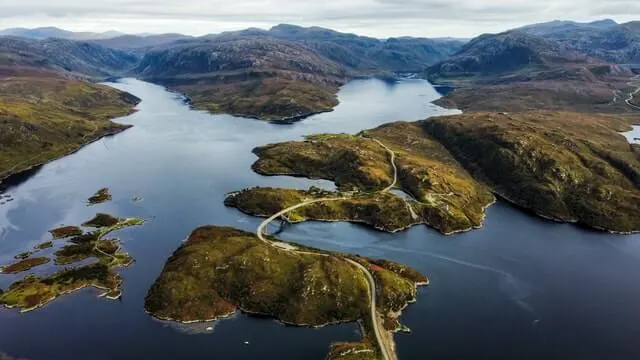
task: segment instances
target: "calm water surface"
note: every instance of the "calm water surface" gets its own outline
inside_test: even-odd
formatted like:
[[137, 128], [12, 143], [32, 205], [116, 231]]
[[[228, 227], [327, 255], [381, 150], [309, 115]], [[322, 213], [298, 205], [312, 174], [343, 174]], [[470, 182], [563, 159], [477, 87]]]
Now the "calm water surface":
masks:
[[[448, 112], [429, 103], [440, 95], [426, 82], [414, 80], [391, 84], [375, 80], [353, 81], [339, 92], [341, 103], [334, 112], [318, 115], [291, 125], [279, 125], [222, 115], [214, 116], [187, 108], [180, 97], [152, 84], [129, 79], [111, 85], [142, 98], [138, 113], [117, 120], [135, 127], [119, 135], [96, 142], [77, 153], [44, 166], [6, 191], [16, 200], [0, 206], [0, 264], [11, 262], [13, 255], [49, 238], [46, 231], [60, 224], [77, 224], [100, 212], [151, 219], [145, 226], [118, 232], [127, 250], [137, 259], [134, 265], [121, 271], [125, 282], [122, 301], [99, 300], [91, 288], [62, 298], [37, 311], [25, 314], [0, 309], [0, 351], [31, 359], [324, 359], [331, 341], [358, 339], [357, 327], [353, 324], [317, 329], [287, 327], [270, 320], [238, 316], [215, 324], [213, 332], [204, 329], [211, 325], [183, 327], [154, 320], [143, 311], [145, 293], [160, 272], [167, 258], [197, 225], [227, 225], [253, 231], [260, 221], [223, 206], [224, 193], [255, 185], [306, 188], [311, 185], [332, 188], [332, 183], [285, 177], [263, 177], [250, 172], [254, 146], [286, 140], [300, 139], [302, 135], [320, 132], [355, 132], [394, 120], [415, 120]], [[500, 202], [489, 209], [484, 229], [447, 238], [423, 226], [393, 236], [346, 223], [306, 223], [286, 228], [281, 238], [325, 249], [345, 251], [394, 260], [410, 265], [430, 276], [431, 286], [420, 290], [418, 302], [407, 309], [401, 320], [413, 329], [413, 335], [396, 335], [400, 359], [521, 358], [586, 359], [640, 359], [640, 285], [640, 236], [613, 236], [540, 220]], [[83, 201], [100, 187], [110, 187], [114, 201], [94, 207], [86, 207]], [[0, 287], [7, 287], [15, 278], [4, 274], [0, 279]], [[131, 202], [132, 197], [142, 197], [142, 202]]]

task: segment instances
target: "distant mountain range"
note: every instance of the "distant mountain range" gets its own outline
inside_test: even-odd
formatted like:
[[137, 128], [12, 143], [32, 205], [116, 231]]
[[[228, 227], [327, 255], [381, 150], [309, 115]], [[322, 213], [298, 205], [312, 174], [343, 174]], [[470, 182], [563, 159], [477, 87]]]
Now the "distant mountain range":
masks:
[[[461, 96], [463, 87], [492, 86], [501, 97], [514, 84], [518, 84], [520, 93], [530, 92], [544, 95], [545, 99], [531, 108], [546, 107], [556, 99], [548, 94], [551, 89], [556, 89], [557, 81], [574, 82], [562, 93], [575, 101], [576, 94], [584, 97], [579, 103], [602, 103], [622, 88], [631, 72], [615, 64], [640, 64], [640, 22], [618, 24], [610, 19], [587, 23], [556, 21], [531, 25], [498, 34], [484, 34], [469, 41], [447, 38], [434, 39], [405, 37], [379, 39], [340, 32], [318, 27], [304, 27], [282, 24], [267, 30], [255, 28], [196, 37], [180, 34], [132, 35], [115, 32], [95, 33], [76, 33], [55, 28], [9, 29], [0, 32], [0, 68], [23, 67], [43, 69], [79, 76], [84, 75], [92, 77], [133, 76], [164, 85], [183, 92], [190, 97], [196, 107], [213, 112], [222, 112], [271, 120], [295, 118], [330, 109], [337, 103], [336, 94], [340, 85], [353, 78], [365, 76], [393, 77], [398, 73], [418, 73], [433, 81], [455, 83], [460, 90], [455, 96]], [[464, 108], [483, 108], [482, 101], [472, 104], [450, 104]]]
[[625, 64], [640, 64], [640, 21], [618, 24], [612, 20], [603, 20], [589, 23], [580, 23], [565, 21], [557, 21], [527, 26], [517, 30], [530, 34], [544, 37], [549, 40], [557, 42], [568, 49], [576, 51], [614, 63]]
[[116, 31], [109, 31], [100, 33], [90, 32], [74, 32], [61, 29], [54, 27], [40, 27], [38, 28], [11, 28], [3, 30], [0, 30], [0, 36], [14, 36], [35, 39], [40, 39], [57, 38], [75, 40], [87, 40], [111, 38], [123, 35], [123, 33]]

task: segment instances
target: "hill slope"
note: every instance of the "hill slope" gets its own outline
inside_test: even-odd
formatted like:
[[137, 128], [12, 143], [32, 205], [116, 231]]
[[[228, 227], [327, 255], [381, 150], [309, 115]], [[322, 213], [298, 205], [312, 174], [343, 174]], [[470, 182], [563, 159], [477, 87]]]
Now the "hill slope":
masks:
[[301, 117], [317, 112], [331, 110], [337, 103], [336, 95], [338, 87], [346, 81], [347, 75], [343, 67], [298, 44], [282, 40], [253, 37], [224, 36], [212, 39], [188, 41], [156, 49], [147, 53], [134, 71], [137, 75], [147, 80], [165, 85], [187, 94], [195, 107], [213, 112], [221, 112], [269, 120], [278, 120]]
[[538, 36], [515, 31], [492, 35], [483, 35], [471, 41], [459, 52], [449, 59], [428, 68], [424, 75], [433, 82], [448, 83], [457, 89], [436, 102], [441, 105], [471, 111], [518, 111], [542, 109], [553, 110], [565, 110], [585, 112], [628, 112], [632, 110], [623, 102], [629, 91], [628, 81], [634, 75], [626, 68], [610, 64], [567, 49], [562, 45]]
[[0, 66], [11, 67], [25, 66], [92, 77], [105, 77], [123, 73], [133, 67], [137, 63], [137, 58], [129, 53], [104, 47], [96, 44], [62, 39], [30, 40], [32, 39], [9, 37], [0, 37]]
[[640, 64], [640, 29], [635, 22], [620, 24], [606, 20], [593, 23], [560, 22], [556, 23], [536, 24], [522, 28], [521, 31], [541, 36], [556, 42], [569, 49], [616, 64]]
[[106, 86], [93, 84], [84, 81], [60, 77], [56, 74], [24, 68], [19, 72], [13, 71], [7, 76], [3, 74], [0, 66], [0, 180], [10, 175], [68, 154], [101, 137], [123, 131], [127, 126], [112, 123], [109, 119], [128, 114], [139, 100], [131, 95]]

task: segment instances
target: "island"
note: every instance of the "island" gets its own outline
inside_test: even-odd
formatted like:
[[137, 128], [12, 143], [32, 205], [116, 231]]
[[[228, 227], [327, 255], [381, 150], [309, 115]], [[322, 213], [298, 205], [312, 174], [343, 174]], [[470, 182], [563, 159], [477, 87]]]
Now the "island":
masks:
[[34, 247], [35, 251], [21, 254], [21, 261], [1, 268], [3, 274], [15, 274], [27, 271], [37, 266], [49, 264], [51, 260], [49, 256], [31, 258], [32, 253], [51, 250], [54, 261], [53, 274], [41, 276], [30, 274], [12, 284], [5, 290], [0, 290], [0, 304], [8, 308], [18, 308], [22, 312], [30, 311], [43, 306], [63, 295], [88, 287], [92, 287], [102, 290], [101, 298], [118, 299], [121, 295], [122, 279], [115, 269], [128, 266], [133, 262], [133, 258], [122, 250], [119, 239], [111, 237], [114, 232], [129, 227], [142, 225], [144, 220], [136, 218], [118, 218], [108, 214], [100, 213], [80, 226], [64, 226], [50, 231], [53, 240], [65, 240], [65, 244], [57, 247], [53, 241], [45, 242]]
[[101, 188], [93, 195], [88, 199], [88, 205], [95, 205], [103, 203], [112, 199], [112, 195], [109, 193], [109, 189], [107, 188]]
[[401, 329], [398, 320], [401, 310], [416, 299], [416, 287], [428, 283], [425, 276], [405, 266], [387, 261], [369, 259], [356, 256], [324, 251], [283, 242], [273, 237], [266, 237], [227, 227], [205, 226], [194, 230], [186, 241], [168, 260], [161, 274], [149, 291], [145, 301], [145, 310], [159, 319], [189, 323], [209, 321], [225, 318], [239, 311], [249, 314], [273, 317], [286, 324], [317, 327], [346, 322], [358, 321], [362, 329], [362, 342], [335, 345], [331, 351], [332, 359], [352, 359], [349, 355], [356, 351], [367, 359], [390, 358], [380, 353], [389, 351], [392, 339], [388, 332]]

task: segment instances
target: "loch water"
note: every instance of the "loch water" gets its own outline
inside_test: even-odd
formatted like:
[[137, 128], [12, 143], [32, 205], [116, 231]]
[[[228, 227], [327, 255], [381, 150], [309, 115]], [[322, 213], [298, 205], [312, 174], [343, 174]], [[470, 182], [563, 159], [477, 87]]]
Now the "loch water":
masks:
[[[301, 139], [303, 135], [322, 132], [354, 133], [396, 120], [415, 120], [453, 112], [430, 104], [440, 96], [427, 81], [405, 80], [395, 83], [372, 79], [352, 81], [339, 92], [340, 104], [334, 112], [317, 115], [296, 123], [283, 125], [223, 115], [212, 115], [190, 109], [182, 97], [159, 86], [132, 79], [109, 84], [142, 98], [136, 113], [115, 121], [135, 126], [119, 135], [102, 139], [77, 152], [11, 180], [5, 192], [15, 200], [0, 206], [0, 264], [10, 263], [14, 255], [49, 239], [48, 230], [62, 224], [78, 224], [99, 212], [148, 218], [146, 225], [117, 232], [136, 263], [120, 271], [124, 279], [124, 294], [120, 301], [99, 300], [91, 288], [61, 298], [39, 310], [23, 314], [14, 310], [0, 309], [0, 352], [31, 360], [110, 359], [324, 359], [332, 342], [359, 339], [357, 325], [347, 324], [319, 329], [288, 327], [268, 319], [240, 315], [212, 324], [183, 326], [155, 320], [143, 311], [144, 297], [167, 259], [195, 227], [206, 224], [225, 225], [253, 231], [261, 221], [223, 206], [224, 194], [252, 185], [304, 188], [314, 185], [332, 189], [333, 183], [289, 177], [263, 177], [251, 172], [252, 148], [269, 143]], [[414, 331], [409, 335], [396, 335], [399, 359], [639, 359], [640, 351], [640, 236], [612, 235], [542, 220], [500, 201], [488, 209], [484, 229], [448, 237], [422, 226], [392, 235], [345, 223], [307, 223], [286, 227], [280, 238], [328, 250], [337, 250], [393, 260], [409, 265], [428, 275], [432, 285], [420, 289], [418, 301], [406, 310], [400, 320]], [[85, 200], [102, 186], [110, 188], [114, 201], [87, 208]], [[6, 288], [16, 277], [0, 274], [0, 288]]]

